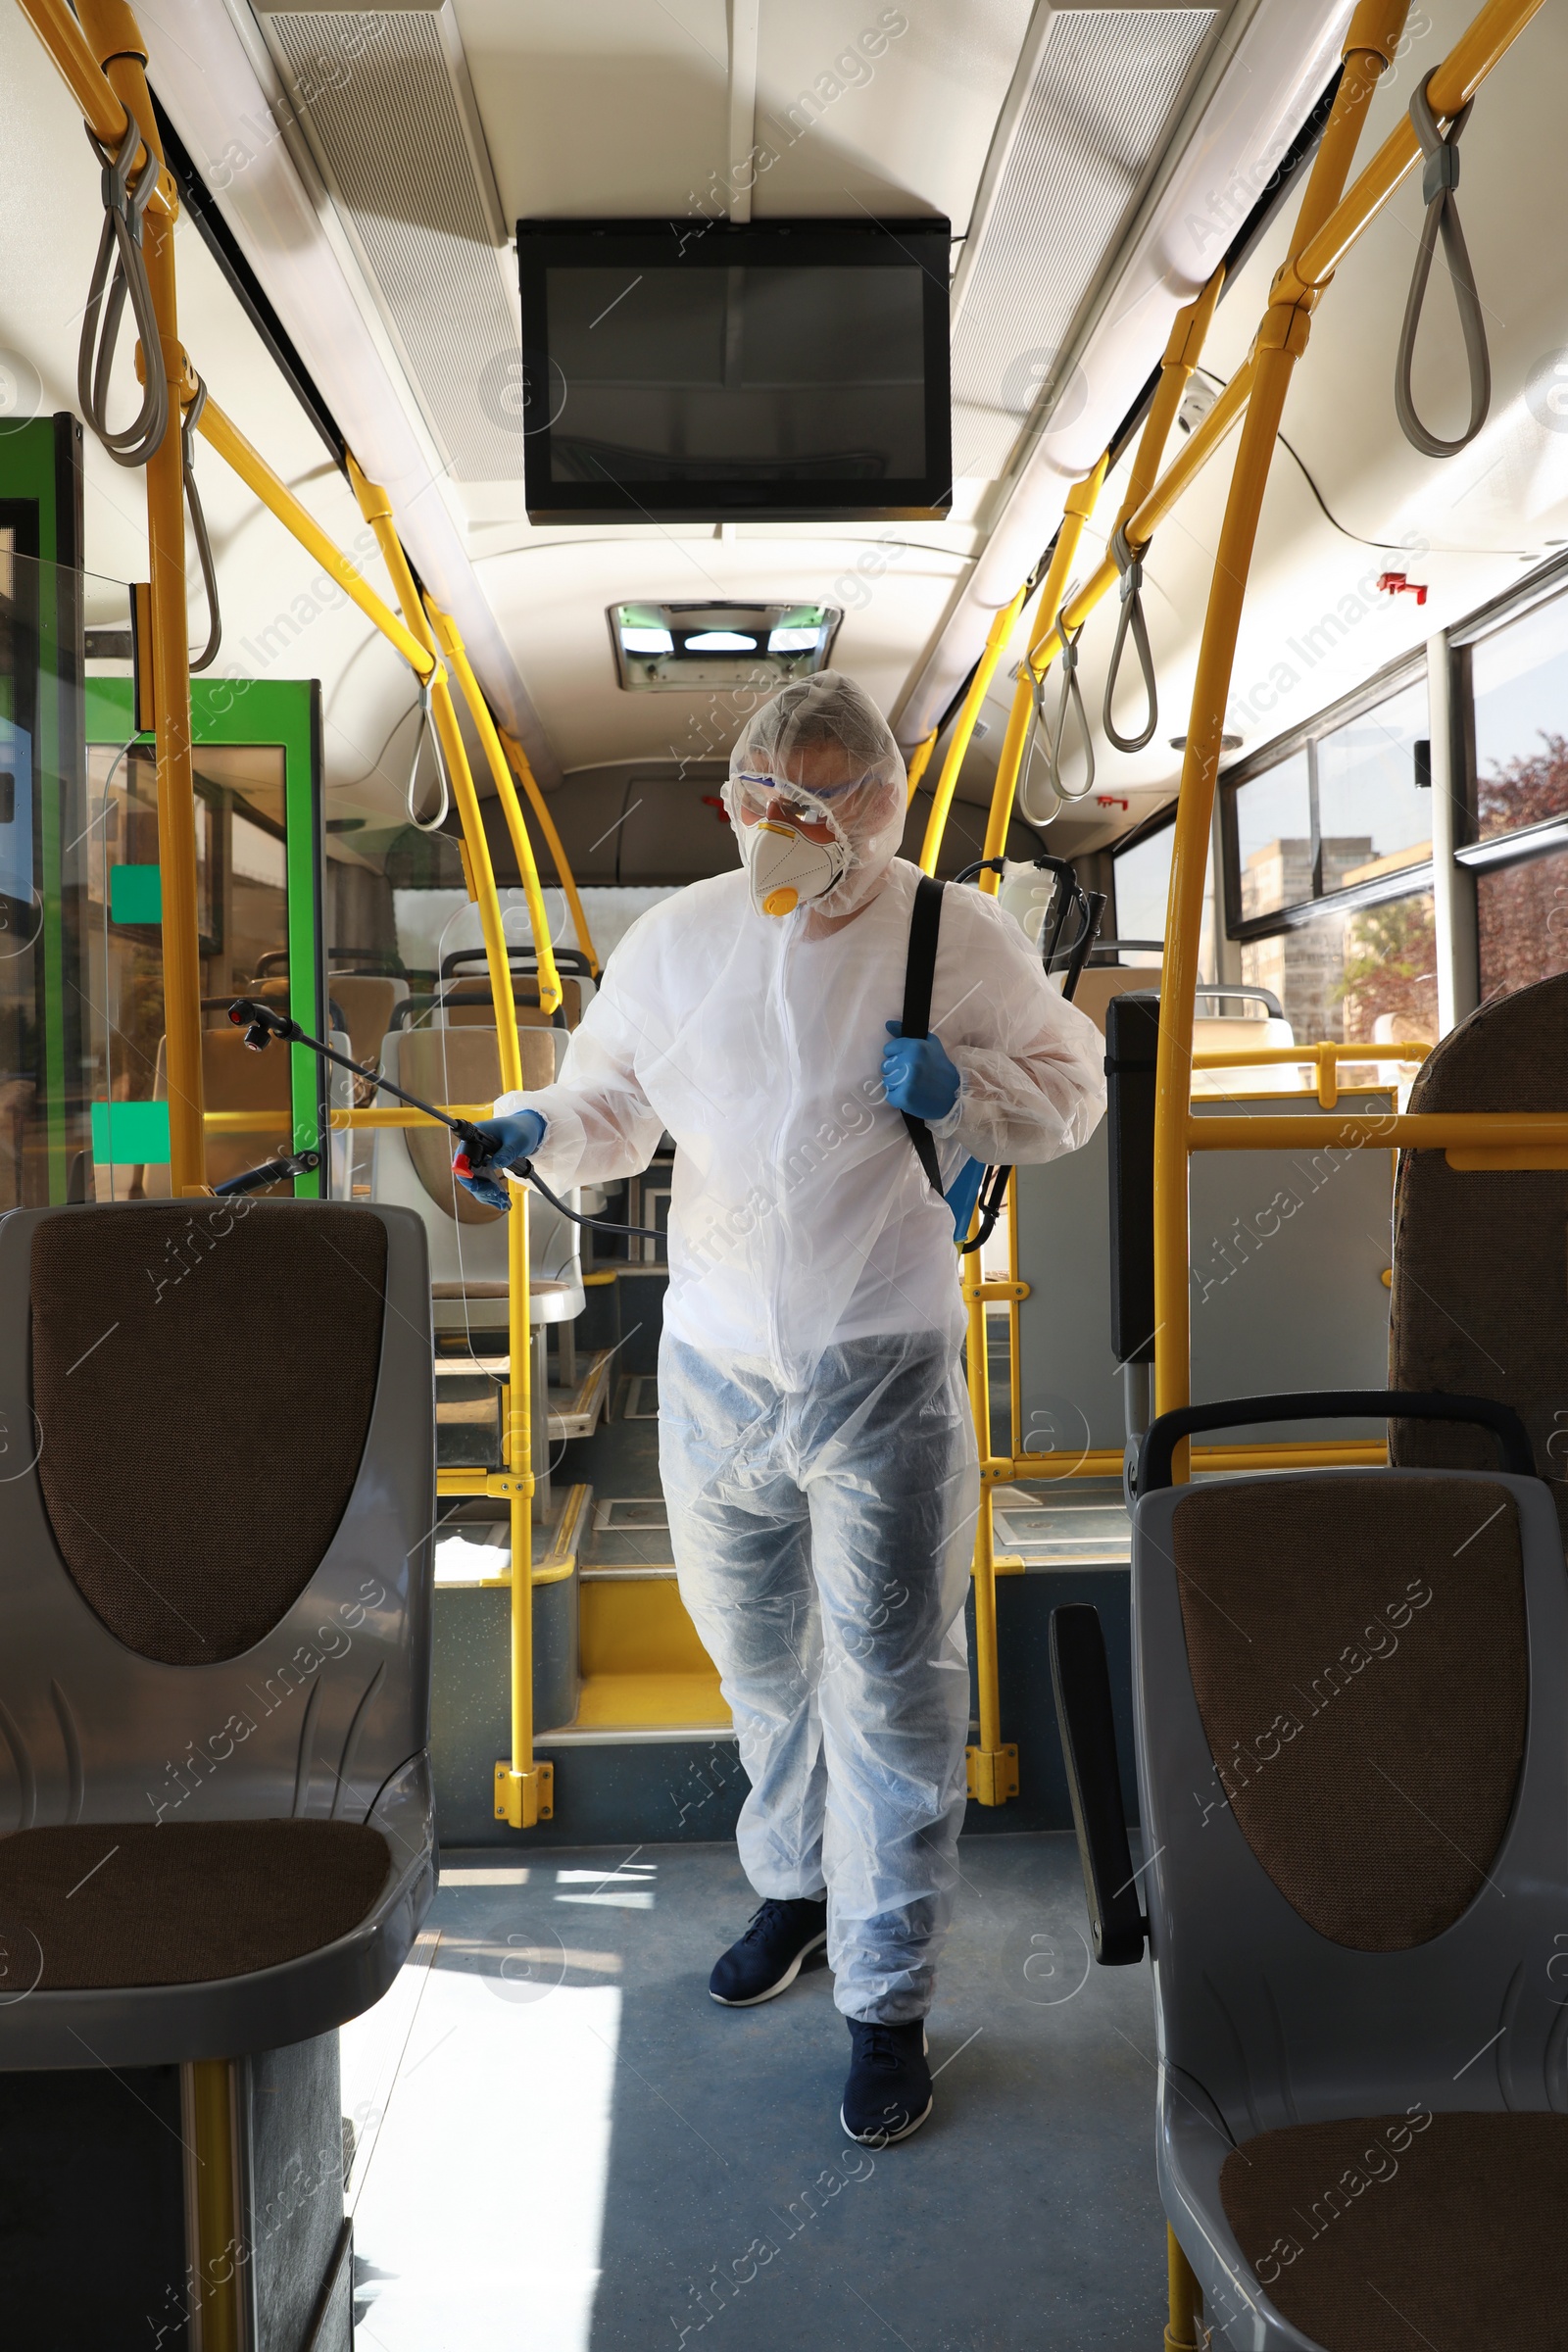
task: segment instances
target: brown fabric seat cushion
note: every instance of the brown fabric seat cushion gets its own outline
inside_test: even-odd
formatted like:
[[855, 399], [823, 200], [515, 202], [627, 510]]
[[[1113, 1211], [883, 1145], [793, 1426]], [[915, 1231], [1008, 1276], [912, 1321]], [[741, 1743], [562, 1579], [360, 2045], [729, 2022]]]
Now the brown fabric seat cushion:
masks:
[[386, 1272], [386, 1229], [373, 1213], [344, 1204], [183, 1200], [166, 1206], [76, 1208], [41, 1222], [33, 1234], [30, 1268], [33, 1406], [43, 1438], [37, 1475], [61, 1558], [89, 1607], [127, 1648], [169, 1664], [201, 1665], [242, 1654], [277, 1625], [320, 1564], [348, 1505], [364, 1454], [379, 1376]]
[[1223, 2208], [1247, 2258], [1278, 2311], [1326, 2352], [1568, 2352], [1568, 2117], [1551, 2114], [1425, 2114], [1327, 2123], [1263, 2134], [1227, 2155], [1221, 2178]]
[[[407, 1030], [399, 1040], [398, 1083], [424, 1100], [440, 1104], [492, 1102], [501, 1091], [500, 1050], [492, 1012], [478, 1006], [484, 1026]], [[455, 1181], [452, 1169], [453, 1143], [447, 1130], [417, 1126], [405, 1131], [409, 1156], [427, 1198], [462, 1225], [496, 1223], [508, 1213], [480, 1202]], [[554, 1082], [556, 1063], [553, 1037], [547, 1032], [518, 1030], [523, 1087], [538, 1090]]]
[[1172, 1515], [1173, 1545], [1189, 1667], [1220, 1791], [1257, 1859], [1289, 1902], [1321, 1935], [1351, 1949], [1387, 1952], [1424, 1942], [1454, 1923], [1481, 1890], [1506, 1828], [1521, 1772], [1527, 1725], [1528, 1672], [1519, 1527], [1512, 1496], [1490, 1481], [1411, 1480], [1377, 1471], [1355, 1479], [1281, 1478], [1193, 1490]]
[[17, 1991], [35, 1983], [48, 1990], [196, 1984], [245, 1975], [305, 1955], [344, 1936], [365, 1918], [389, 1878], [391, 1853], [379, 1832], [360, 1824], [290, 1819], [184, 1825], [106, 1824], [25, 1830], [0, 1840], [0, 1933]]
[[[1568, 1172], [1459, 1171], [1449, 1167], [1443, 1152], [1402, 1153], [1397, 1178], [1391, 1311], [1390, 1379], [1395, 1388], [1486, 1396], [1515, 1407], [1531, 1435], [1538, 1470], [1551, 1485], [1561, 1526], [1568, 1537], [1568, 1488], [1560, 1413], [1568, 1398]], [[1568, 1112], [1568, 974], [1560, 974], [1484, 1005], [1446, 1037], [1425, 1063], [1412, 1090], [1410, 1111]], [[1495, 1450], [1487, 1434], [1456, 1424], [1400, 1421], [1391, 1425], [1391, 1461], [1405, 1466], [1495, 1468]]]

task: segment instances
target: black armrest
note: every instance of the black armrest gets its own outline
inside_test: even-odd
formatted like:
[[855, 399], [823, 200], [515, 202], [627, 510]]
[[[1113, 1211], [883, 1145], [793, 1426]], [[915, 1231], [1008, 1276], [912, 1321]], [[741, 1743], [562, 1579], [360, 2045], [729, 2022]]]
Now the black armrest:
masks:
[[1096, 1961], [1112, 1967], [1141, 1961], [1148, 1930], [1130, 1854], [1116, 1747], [1105, 1647], [1098, 1611], [1088, 1604], [1065, 1604], [1053, 1610], [1050, 1627], [1051, 1666], [1056, 1715], [1084, 1881]]
[[1183, 1437], [1199, 1431], [1236, 1428], [1269, 1422], [1336, 1417], [1402, 1418], [1456, 1421], [1484, 1426], [1497, 1439], [1506, 1473], [1529, 1477], [1537, 1475], [1530, 1440], [1515, 1410], [1489, 1398], [1430, 1392], [1333, 1391], [1292, 1393], [1183, 1407], [1156, 1417], [1144, 1439], [1139, 1457], [1136, 1483], [1138, 1495], [1170, 1486], [1175, 1446]]

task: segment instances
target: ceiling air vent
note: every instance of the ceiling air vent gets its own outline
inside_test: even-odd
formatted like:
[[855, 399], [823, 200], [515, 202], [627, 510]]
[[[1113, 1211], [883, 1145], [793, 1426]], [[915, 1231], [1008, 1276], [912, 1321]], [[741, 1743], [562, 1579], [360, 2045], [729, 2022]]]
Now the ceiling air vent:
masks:
[[519, 403], [520, 326], [504, 220], [458, 29], [450, 6], [399, 4], [368, 13], [259, 0], [258, 17], [311, 156], [337, 210], [440, 452], [461, 481], [521, 478], [523, 443]]
[[1069, 353], [1071, 330], [1175, 126], [1176, 116], [1219, 12], [1205, 7], [1043, 8], [1037, 13], [1032, 63], [1026, 54], [993, 145], [954, 295], [953, 388], [955, 475], [995, 479], [1003, 473], [1021, 428], [1042, 400], [1059, 416], [1085, 398], [1083, 386], [1056, 374]]
[[612, 606], [608, 614], [622, 688], [640, 691], [757, 688], [766, 695], [791, 679], [810, 675], [824, 666], [842, 614], [840, 609], [814, 604], [709, 604], [637, 602]]

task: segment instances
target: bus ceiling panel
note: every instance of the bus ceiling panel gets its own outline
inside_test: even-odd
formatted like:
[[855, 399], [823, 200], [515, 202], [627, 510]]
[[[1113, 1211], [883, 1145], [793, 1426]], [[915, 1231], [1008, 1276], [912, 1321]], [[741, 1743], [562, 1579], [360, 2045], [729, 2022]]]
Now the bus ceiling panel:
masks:
[[[201, 447], [194, 461], [219, 565], [224, 635], [217, 671], [223, 678], [318, 677], [326, 690], [328, 771], [357, 772], [385, 732], [387, 702], [406, 693], [406, 672], [343, 595], [211, 451]], [[20, 194], [0, 278], [0, 343], [31, 371], [22, 398], [44, 413], [73, 410], [79, 317], [102, 222], [97, 174], [74, 104], [24, 15], [0, 9], [0, 88], [4, 88], [6, 152]], [[283, 392], [276, 366], [187, 214], [175, 229], [181, 335], [216, 398], [269, 456], [340, 544], [352, 549], [363, 526], [352, 494], [324, 462], [320, 439], [297, 402]], [[88, 433], [83, 442], [86, 561], [92, 572], [124, 581], [147, 576], [146, 511], [141, 490]], [[117, 420], [134, 414], [138, 398], [127, 332], [115, 368], [109, 412]], [[198, 646], [206, 629], [206, 603], [193, 565], [190, 592], [191, 643]]]
[[[1568, 370], [1568, 254], [1521, 230], [1521, 221], [1555, 219], [1568, 203], [1568, 157], [1552, 130], [1555, 97], [1568, 77], [1568, 22], [1545, 10], [1486, 84], [1466, 132], [1462, 190], [1466, 234], [1487, 309], [1494, 385], [1492, 416], [1472, 448], [1445, 462], [1420, 456], [1401, 435], [1393, 402], [1395, 349], [1423, 207], [1413, 174], [1347, 258], [1315, 318], [1310, 347], [1296, 373], [1260, 519], [1224, 724], [1245, 754], [1289, 733], [1557, 555], [1568, 539], [1568, 434], [1557, 409]], [[1145, 560], [1145, 602], [1159, 682], [1161, 724], [1148, 751], [1130, 759], [1106, 750], [1097, 727], [1097, 799], [1175, 781], [1205, 604], [1230, 469], [1225, 456], [1197, 482]], [[1417, 353], [1417, 397], [1448, 431], [1461, 423], [1465, 395], [1457, 320], [1441, 272]], [[1244, 355], [1289, 235], [1288, 206], [1220, 310], [1207, 355], [1217, 379]], [[1463, 0], [1445, 0], [1422, 18], [1410, 50], [1376, 99], [1365, 141], [1374, 147], [1403, 113], [1413, 81], [1446, 51], [1470, 18]], [[1097, 711], [1115, 624], [1109, 603], [1085, 627], [1080, 653], [1082, 692]], [[1102, 515], [1115, 512], [1116, 474], [1102, 495]]]
[[884, 710], [890, 708], [907, 670], [910, 648], [927, 643], [952, 593], [960, 559], [926, 544], [927, 526], [889, 526], [883, 535], [832, 538], [763, 532], [720, 541], [710, 527], [674, 526], [615, 542], [590, 537], [548, 541], [484, 560], [481, 575], [500, 623], [526, 656], [541, 715], [566, 770], [612, 759], [673, 757], [723, 758], [758, 697], [746, 683], [646, 693], [624, 691], [605, 615], [609, 604], [652, 606], [674, 603], [793, 608], [829, 604], [843, 612], [832, 643], [831, 664], [854, 675]]
[[[1088, 471], [1160, 357], [1175, 313], [1203, 285], [1327, 84], [1350, 12], [1349, 0], [1240, 0], [1215, 18], [1183, 84], [1172, 93], [1163, 121], [1144, 133], [1151, 143], [1140, 171], [1126, 178], [1123, 208], [1083, 271], [1078, 299], [1052, 337], [1021, 353], [1021, 365], [1034, 370], [1034, 399], [1010, 452], [1005, 477], [981, 510], [989, 537], [929, 654], [920, 662], [897, 712], [896, 731], [906, 746], [919, 742], [941, 716], [976, 660], [995, 612], [1010, 597], [1055, 530], [1067, 486]], [[1015, 267], [994, 299], [1016, 305], [1020, 278], [1049, 278], [1078, 212], [1071, 188], [1049, 216], [1039, 213], [1028, 130], [1048, 117], [1049, 87], [1017, 104], [1011, 136], [1001, 139], [977, 220], [981, 228], [956, 289], [967, 306], [966, 274], [979, 295], [986, 281], [988, 238], [1018, 253]], [[1128, 95], [1113, 78], [1111, 123], [1120, 120]], [[1049, 74], [1055, 34], [1040, 53]], [[965, 327], [960, 308], [955, 369]], [[1064, 44], [1083, 35], [1069, 25], [1060, 36]]]
[[592, 9], [562, 9], [552, 0], [454, 0], [507, 218], [734, 217], [738, 199], [749, 197], [753, 219], [924, 211], [950, 219], [961, 236], [1033, 9], [1033, 0], [908, 0], [847, 11], [840, 0], [780, 0], [760, 9], [755, 58], [732, 57], [725, 0], [678, 0], [652, 10], [640, 0], [598, 0]]
[[971, 233], [954, 287], [954, 473], [994, 482], [1005, 472], [1016, 441], [1038, 406], [1046, 405], [1064, 430], [1087, 400], [1087, 384], [1057, 383], [1073, 321], [1169, 138], [1197, 62], [1221, 17], [1215, 8], [1041, 10], [992, 149]]
[[[466, 548], [466, 515], [452, 478], [458, 455], [432, 428], [405, 335], [373, 279], [356, 219], [402, 228], [413, 328], [438, 317], [446, 339], [446, 374], [472, 384], [492, 359], [499, 360], [502, 408], [515, 338], [501, 352], [498, 311], [467, 319], [464, 300], [505, 302], [509, 272], [492, 187], [487, 200], [482, 141], [465, 98], [465, 74], [445, 14], [416, 8], [365, 16], [308, 11], [298, 20], [314, 31], [317, 64], [291, 91], [249, 13], [180, 0], [148, 0], [140, 10], [154, 87], [265, 293], [368, 476], [386, 487], [403, 541], [421, 578], [462, 630], [478, 677], [503, 723], [520, 739], [540, 779], [557, 782], [561, 771], [509, 645], [485, 600]], [[359, 215], [323, 174], [321, 126], [369, 102], [378, 106], [381, 135], [365, 157]], [[416, 100], [420, 135], [388, 139], [386, 125], [407, 119]], [[359, 42], [357, 57], [327, 55], [331, 43]], [[467, 334], [467, 345], [453, 349], [453, 330]]]

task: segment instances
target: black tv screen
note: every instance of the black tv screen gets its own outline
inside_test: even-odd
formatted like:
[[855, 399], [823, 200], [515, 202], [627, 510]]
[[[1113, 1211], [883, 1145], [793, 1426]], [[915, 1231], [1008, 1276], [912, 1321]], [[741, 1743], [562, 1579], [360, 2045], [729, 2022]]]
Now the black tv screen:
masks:
[[519, 221], [517, 239], [522, 318], [526, 506], [534, 522], [645, 516], [655, 520], [940, 518], [950, 508], [949, 225], [945, 220], [720, 222], [700, 218], [669, 221]]

